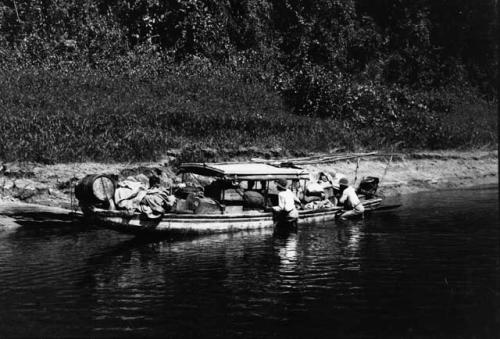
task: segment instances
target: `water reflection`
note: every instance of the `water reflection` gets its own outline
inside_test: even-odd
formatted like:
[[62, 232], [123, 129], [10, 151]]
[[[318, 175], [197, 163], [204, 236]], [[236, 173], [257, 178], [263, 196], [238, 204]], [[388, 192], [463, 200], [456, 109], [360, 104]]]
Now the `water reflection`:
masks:
[[296, 267], [297, 263], [297, 232], [292, 232], [294, 233], [290, 233], [286, 239], [284, 239], [284, 243], [282, 246], [278, 246], [278, 250], [280, 261], [282, 271], [292, 271]]
[[213, 337], [400, 337], [410, 336], [423, 337], [434, 335], [444, 337], [495, 337], [495, 315], [499, 305], [498, 278], [498, 191], [474, 191], [470, 192], [422, 194], [406, 198], [405, 207], [395, 212], [372, 213], [363, 220], [302, 225], [297, 232], [274, 232], [270, 230], [191, 238], [159, 240], [135, 238], [109, 231], [82, 228], [76, 232], [21, 229], [0, 237], [0, 303], [4, 311], [0, 311], [0, 337], [25, 337], [30, 335], [69, 337], [175, 337], [180, 336]]

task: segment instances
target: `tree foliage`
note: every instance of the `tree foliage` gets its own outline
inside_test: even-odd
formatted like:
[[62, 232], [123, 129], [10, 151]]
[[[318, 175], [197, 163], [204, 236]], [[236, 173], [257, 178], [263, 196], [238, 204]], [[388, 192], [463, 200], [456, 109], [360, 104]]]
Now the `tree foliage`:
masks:
[[421, 121], [429, 138], [423, 143], [428, 146], [443, 136], [444, 130], [431, 130], [436, 122], [448, 119], [450, 112], [459, 110], [475, 100], [496, 100], [498, 78], [498, 8], [495, 0], [313, 0], [0, 0], [0, 69], [19, 69], [32, 66], [67, 70], [87, 68], [130, 77], [152, 79], [166, 73], [188, 76], [210, 73], [215, 77], [222, 68], [234, 72], [231, 76], [246, 84], [258, 83], [279, 94], [290, 111], [302, 116], [343, 121], [350, 126], [362, 127], [368, 124], [384, 126], [396, 133], [418, 131], [403, 129], [401, 122]]

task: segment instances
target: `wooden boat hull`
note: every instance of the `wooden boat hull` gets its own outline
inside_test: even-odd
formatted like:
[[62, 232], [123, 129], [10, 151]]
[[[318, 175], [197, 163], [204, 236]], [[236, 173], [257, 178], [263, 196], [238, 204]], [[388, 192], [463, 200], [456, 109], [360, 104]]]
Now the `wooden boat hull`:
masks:
[[[204, 234], [225, 233], [276, 227], [277, 222], [271, 212], [250, 211], [238, 214], [166, 214], [162, 217], [157, 219], [150, 219], [141, 215], [136, 213], [132, 214], [121, 211], [111, 211], [94, 208], [84, 210], [85, 215], [98, 224], [104, 227], [125, 233], [138, 234], [151, 234], [156, 233], [172, 235]], [[329, 221], [335, 219], [336, 215], [341, 211], [342, 207], [335, 207], [326, 209], [306, 210], [299, 211], [299, 223], [316, 223]], [[363, 201], [366, 210], [372, 210], [379, 206], [382, 200], [378, 198]]]

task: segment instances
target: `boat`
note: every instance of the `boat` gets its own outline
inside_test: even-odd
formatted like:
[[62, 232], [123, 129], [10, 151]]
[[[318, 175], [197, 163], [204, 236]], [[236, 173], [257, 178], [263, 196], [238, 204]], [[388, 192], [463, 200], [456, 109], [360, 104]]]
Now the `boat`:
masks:
[[[141, 234], [158, 234], [179, 235], [225, 233], [277, 227], [280, 223], [273, 212], [265, 208], [246, 208], [237, 197], [234, 187], [254, 188], [262, 193], [265, 200], [265, 206], [277, 201], [277, 192], [273, 192], [274, 181], [278, 179], [285, 179], [293, 184], [303, 182], [304, 186], [310, 178], [309, 172], [303, 168], [291, 167], [283, 167], [259, 163], [185, 163], [180, 166], [180, 173], [185, 183], [191, 177], [198, 177], [210, 178], [215, 182], [225, 184], [220, 186], [220, 191], [209, 193], [217, 202], [217, 206], [203, 209], [204, 199], [192, 199], [192, 194], [185, 199], [179, 199], [179, 204], [185, 203], [191, 198], [191, 203], [197, 207], [194, 212], [178, 211], [166, 213], [158, 218], [150, 218], [146, 215], [140, 213], [123, 210], [110, 210], [92, 205], [80, 204], [84, 214], [98, 225], [124, 233]], [[343, 209], [339, 206], [299, 210], [299, 223], [315, 223], [333, 220]], [[382, 199], [376, 196], [368, 197], [359, 196], [366, 211], [375, 210], [380, 206]], [[191, 189], [197, 186], [184, 186]]]

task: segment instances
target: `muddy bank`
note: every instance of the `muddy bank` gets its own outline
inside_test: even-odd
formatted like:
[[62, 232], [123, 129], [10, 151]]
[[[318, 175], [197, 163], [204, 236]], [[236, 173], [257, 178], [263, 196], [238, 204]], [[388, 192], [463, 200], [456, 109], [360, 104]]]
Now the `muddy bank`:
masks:
[[[498, 151], [478, 151], [472, 152], [445, 151], [441, 152], [425, 152], [398, 154], [391, 156], [361, 158], [359, 163], [355, 160], [347, 160], [317, 165], [304, 165], [311, 172], [323, 171], [344, 173], [352, 183], [356, 178], [358, 183], [365, 176], [375, 176], [381, 179], [379, 192], [387, 196], [395, 196], [419, 191], [449, 188], [460, 188], [486, 184], [498, 184]], [[44, 165], [33, 163], [0, 163], [0, 202], [22, 202], [67, 208], [76, 208], [77, 203], [71, 191], [75, 183], [86, 175], [100, 173], [114, 174], [122, 177], [142, 173], [147, 175], [153, 171], [161, 171], [163, 180], [169, 184], [175, 177], [175, 168], [167, 163], [121, 163], [117, 164], [83, 163]]]
[[379, 192], [386, 196], [392, 196], [430, 190], [461, 188], [482, 185], [498, 184], [498, 151], [452, 152], [425, 152], [406, 154], [399, 154], [382, 158], [370, 158], [360, 159], [358, 170], [356, 175], [357, 160], [345, 161], [332, 164], [304, 166], [311, 171], [335, 170], [346, 175], [352, 183], [357, 176], [357, 183], [364, 176], [375, 176], [380, 178], [381, 182]]

